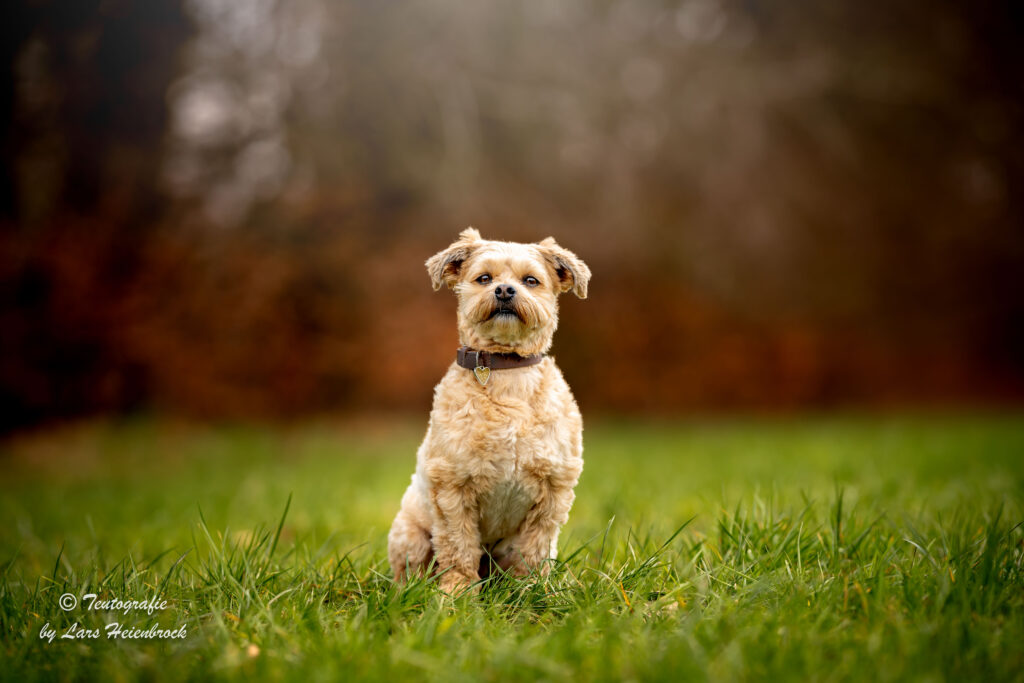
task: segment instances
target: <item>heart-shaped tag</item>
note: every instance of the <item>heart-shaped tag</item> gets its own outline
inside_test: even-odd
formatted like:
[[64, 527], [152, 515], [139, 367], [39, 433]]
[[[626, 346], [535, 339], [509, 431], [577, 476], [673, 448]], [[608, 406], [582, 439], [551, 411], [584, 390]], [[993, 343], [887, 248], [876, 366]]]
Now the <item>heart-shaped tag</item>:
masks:
[[481, 385], [486, 385], [489, 379], [490, 374], [491, 370], [489, 367], [481, 366], [476, 366], [473, 371], [477, 379]]

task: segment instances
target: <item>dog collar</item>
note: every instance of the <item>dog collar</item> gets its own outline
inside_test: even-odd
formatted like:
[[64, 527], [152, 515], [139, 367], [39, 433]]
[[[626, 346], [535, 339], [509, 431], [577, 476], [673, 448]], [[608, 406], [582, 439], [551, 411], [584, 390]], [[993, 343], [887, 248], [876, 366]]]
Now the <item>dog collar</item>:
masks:
[[491, 370], [511, 369], [531, 366], [541, 362], [546, 357], [542, 354], [523, 356], [513, 353], [496, 353], [476, 350], [466, 346], [458, 348], [456, 361], [459, 366], [472, 370], [478, 381], [481, 385], [486, 385], [489, 379]]

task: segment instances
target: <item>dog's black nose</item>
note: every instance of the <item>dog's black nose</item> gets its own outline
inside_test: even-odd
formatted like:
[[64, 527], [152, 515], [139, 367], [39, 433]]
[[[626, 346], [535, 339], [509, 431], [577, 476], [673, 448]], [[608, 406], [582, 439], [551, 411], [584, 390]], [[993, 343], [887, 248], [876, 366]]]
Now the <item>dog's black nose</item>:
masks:
[[515, 288], [510, 285], [498, 285], [495, 289], [495, 297], [500, 301], [508, 301], [512, 299], [516, 292]]

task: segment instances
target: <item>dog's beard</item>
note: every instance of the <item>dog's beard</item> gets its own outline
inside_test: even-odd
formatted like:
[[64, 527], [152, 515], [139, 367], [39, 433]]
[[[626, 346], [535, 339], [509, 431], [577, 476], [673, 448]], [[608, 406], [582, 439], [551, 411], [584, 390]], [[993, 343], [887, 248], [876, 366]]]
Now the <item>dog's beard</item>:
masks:
[[544, 314], [536, 303], [525, 297], [517, 297], [512, 302], [500, 302], [491, 298], [479, 300], [468, 313], [468, 318], [473, 321], [474, 326], [482, 336], [504, 343], [513, 343], [526, 337], [540, 325]]
[[496, 307], [488, 319], [479, 324], [478, 328], [488, 336], [498, 341], [508, 343], [516, 340], [523, 336], [527, 329], [519, 313], [512, 309]]

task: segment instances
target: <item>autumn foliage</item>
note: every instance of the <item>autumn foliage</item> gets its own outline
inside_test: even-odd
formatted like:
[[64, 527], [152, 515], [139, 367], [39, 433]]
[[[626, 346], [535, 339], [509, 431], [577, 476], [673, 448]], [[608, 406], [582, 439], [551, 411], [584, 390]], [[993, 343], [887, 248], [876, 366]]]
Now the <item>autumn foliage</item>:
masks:
[[565, 299], [554, 350], [584, 410], [663, 414], [724, 409], [771, 410], [899, 403], [1019, 401], [1024, 395], [1024, 232], [1024, 133], [1019, 10], [1007, 1], [936, 7], [908, 0], [880, 9], [842, 0], [807, 9], [779, 2], [535, 3], [467, 7], [453, 0], [427, 6], [299, 1], [272, 3], [76, 2], [15, 4], [17, 17], [4, 24], [4, 170], [0, 191], [0, 423], [5, 430], [60, 416], [154, 410], [209, 417], [257, 418], [385, 409], [421, 411], [456, 346], [451, 295], [432, 292], [422, 263], [469, 224], [491, 239], [538, 240], [551, 234], [587, 261], [595, 274], [588, 300]]

